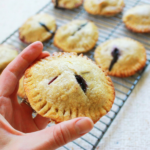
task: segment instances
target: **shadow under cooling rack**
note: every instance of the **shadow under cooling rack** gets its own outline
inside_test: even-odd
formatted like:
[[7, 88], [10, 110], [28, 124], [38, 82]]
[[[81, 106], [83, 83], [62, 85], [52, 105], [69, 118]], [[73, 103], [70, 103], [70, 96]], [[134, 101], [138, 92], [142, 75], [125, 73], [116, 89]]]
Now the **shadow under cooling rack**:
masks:
[[[54, 8], [52, 3], [49, 3], [41, 9], [41, 10], [37, 13], [42, 12], [48, 13], [52, 15], [56, 18], [57, 27], [59, 28], [61, 26], [65, 24], [73, 19], [83, 19], [92, 20], [97, 26], [99, 30], [99, 38], [96, 46], [107, 40], [115, 38], [124, 37], [129, 37], [134, 39], [142, 43], [145, 47], [147, 51], [147, 61], [146, 65], [144, 69], [133, 76], [126, 78], [119, 78], [111, 77], [115, 87], [116, 95], [115, 101], [112, 108], [110, 112], [99, 120], [91, 131], [82, 137], [58, 149], [62, 150], [65, 149], [69, 150], [73, 148], [73, 149], [78, 150], [82, 149], [85, 150], [90, 150], [96, 149], [96, 147], [101, 140], [113, 121], [126, 101], [133, 90], [140, 79], [145, 69], [150, 63], [150, 34], [141, 34], [133, 33], [127, 30], [122, 22], [122, 14], [127, 10], [135, 6], [140, 4], [144, 4], [144, 2], [139, 0], [125, 0], [126, 7], [125, 7], [123, 12], [120, 14], [116, 15], [115, 17], [111, 17], [107, 18], [98, 16], [93, 16], [89, 14], [81, 7], [77, 9], [71, 11], [69, 10], [62, 10], [56, 9]], [[23, 50], [27, 45], [21, 42], [18, 37], [18, 30], [16, 30], [16, 31], [3, 41], [2, 43], [8, 44], [16, 46], [19, 50]], [[61, 51], [53, 45], [53, 39], [52, 39], [48, 41], [43, 43], [44, 45], [44, 50], [46, 50], [50, 52], [51, 53]], [[90, 51], [85, 54], [92, 59], [94, 54], [94, 49]], [[51, 127], [52, 124], [47, 125]], [[147, 1], [145, 0], [145, 2], [150, 2], [147, 0]]]

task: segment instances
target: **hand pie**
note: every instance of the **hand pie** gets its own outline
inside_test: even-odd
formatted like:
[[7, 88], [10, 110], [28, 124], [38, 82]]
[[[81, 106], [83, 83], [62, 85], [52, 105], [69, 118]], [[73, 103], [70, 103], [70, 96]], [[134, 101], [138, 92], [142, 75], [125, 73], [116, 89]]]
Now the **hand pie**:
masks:
[[98, 39], [98, 34], [99, 36], [98, 29], [93, 22], [88, 21], [84, 20], [75, 20], [59, 28], [56, 33], [54, 39], [54, 45], [60, 49], [66, 52], [70, 52], [83, 53], [88, 51], [92, 49], [95, 45]]
[[19, 84], [19, 88], [17, 94], [19, 97], [23, 99], [28, 101], [27, 98], [26, 93], [25, 93], [23, 84], [24, 76], [20, 79]]
[[150, 33], [150, 5], [140, 5], [138, 6], [137, 6], [133, 8], [132, 8], [125, 13], [123, 17], [123, 21], [128, 29], [134, 31], [132, 32], [143, 33]]
[[102, 69], [98, 67], [95, 63], [86, 57], [82, 55], [79, 56], [75, 53], [55, 53], [53, 55], [35, 62], [34, 64], [27, 69], [25, 73], [24, 84], [24, 88], [30, 104], [33, 109], [39, 114], [44, 117], [50, 118], [57, 123], [68, 120], [78, 117], [90, 117], [93, 121], [95, 123], [104, 115], [111, 109], [115, 97], [115, 93], [113, 84], [111, 80]]
[[53, 4], [54, 2], [55, 8], [60, 8], [69, 9], [73, 9], [79, 7], [81, 4], [82, 6], [83, 0], [52, 0]]
[[9, 63], [14, 59], [15, 59], [18, 54], [18, 50], [14, 47], [10, 45], [0, 45], [0, 72], [2, 72]]
[[113, 16], [121, 12], [122, 12], [123, 9], [125, 5], [123, 0], [85, 0], [84, 3], [84, 7], [87, 12], [93, 15], [109, 16]]
[[132, 39], [128, 38], [117, 38], [119, 39], [115, 39], [107, 41], [103, 43], [99, 46], [97, 48], [95, 51], [95, 55], [94, 55], [96, 63], [99, 65], [101, 65], [102, 69], [104, 69], [110, 75], [118, 77], [127, 77], [133, 75], [144, 67], [146, 63], [146, 51], [143, 45], [140, 43]]
[[19, 33], [19, 37], [21, 41], [28, 44], [32, 43], [36, 41], [40, 41], [43, 42], [51, 38], [53, 35], [56, 29], [56, 23], [54, 17], [53, 17], [48, 14], [40, 13], [42, 14], [38, 14], [29, 18], [22, 26], [21, 28], [20, 26]]

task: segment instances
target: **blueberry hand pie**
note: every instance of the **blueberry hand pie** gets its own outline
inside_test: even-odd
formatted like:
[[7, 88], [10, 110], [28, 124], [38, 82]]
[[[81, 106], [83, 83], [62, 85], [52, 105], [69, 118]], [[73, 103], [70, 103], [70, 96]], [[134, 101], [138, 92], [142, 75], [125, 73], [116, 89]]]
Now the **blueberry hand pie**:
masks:
[[2, 72], [3, 68], [4, 70], [6, 66], [14, 59], [15, 59], [18, 54], [18, 50], [14, 47], [9, 45], [0, 45], [0, 72]]
[[123, 21], [128, 29], [132, 30], [133, 32], [144, 33], [150, 33], [150, 5], [141, 5], [134, 7], [127, 11], [123, 17]]
[[57, 123], [68, 120], [78, 117], [90, 117], [93, 121], [95, 123], [104, 115], [111, 109], [115, 97], [115, 93], [113, 84], [111, 80], [101, 68], [96, 65], [96, 64], [86, 57], [82, 55], [79, 56], [75, 53], [54, 53], [53, 55], [46, 58], [40, 60], [36, 62], [26, 70], [25, 75], [24, 82], [24, 86], [27, 97], [32, 108], [43, 117], [51, 118], [53, 120]]
[[98, 39], [98, 34], [99, 36], [98, 30], [94, 23], [89, 21], [83, 20], [75, 20], [59, 28], [56, 33], [54, 39], [54, 45], [61, 49], [62, 50], [66, 52], [72, 52], [81, 53], [86, 52], [92, 49], [95, 45]]
[[20, 79], [19, 84], [19, 88], [17, 93], [20, 98], [27, 100], [26, 93], [25, 93], [23, 84], [24, 76]]
[[123, 0], [85, 0], [84, 3], [84, 7], [87, 12], [94, 15], [109, 16], [113, 16], [121, 12], [123, 9], [125, 5]]
[[117, 38], [119, 39], [115, 39], [107, 41], [99, 46], [97, 48], [95, 51], [95, 56], [94, 56], [97, 63], [97, 64], [101, 64], [102, 69], [106, 70], [107, 71], [109, 75], [120, 77], [127, 77], [133, 75], [144, 67], [146, 63], [146, 51], [143, 45], [140, 43], [134, 40], [127, 38]]
[[53, 4], [54, 2], [55, 8], [71, 9], [73, 9], [79, 7], [81, 4], [82, 6], [83, 0], [52, 0]]
[[20, 26], [19, 33], [19, 37], [22, 42], [27, 43], [27, 44], [32, 43], [36, 41], [40, 41], [43, 42], [51, 38], [53, 35], [56, 29], [56, 23], [54, 17], [53, 17], [48, 14], [40, 13], [42, 14], [38, 14], [29, 18], [22, 26], [21, 28]]

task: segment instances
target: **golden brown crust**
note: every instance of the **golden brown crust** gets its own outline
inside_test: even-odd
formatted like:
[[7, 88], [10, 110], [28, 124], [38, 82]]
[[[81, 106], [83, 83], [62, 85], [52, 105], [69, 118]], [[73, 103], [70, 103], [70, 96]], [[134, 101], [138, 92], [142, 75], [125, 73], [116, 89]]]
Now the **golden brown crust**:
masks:
[[124, 22], [127, 28], [133, 32], [140, 33], [150, 33], [150, 28], [142, 29], [138, 29], [134, 27], [131, 26], [125, 22]]
[[150, 5], [140, 5], [135, 7], [134, 7], [129, 10], [125, 13], [123, 17], [123, 21], [128, 29], [134, 32], [141, 33], [150, 33]]
[[[146, 51], [143, 45], [140, 43], [132, 39], [128, 38], [117, 38], [119, 39], [110, 40], [103, 43], [99, 46], [97, 48], [95, 51], [95, 53], [94, 57], [97, 64], [101, 64], [103, 69], [106, 70], [107, 73], [112, 76], [121, 77], [127, 77], [133, 75], [144, 67], [146, 63]], [[116, 48], [120, 50], [120, 55], [117, 62], [114, 65], [111, 71], [109, 71], [109, 69], [111, 62], [113, 58], [111, 53], [114, 48]]]
[[[56, 38], [54, 38], [54, 43], [53, 43], [56, 47], [65, 52], [74, 52], [70, 50], [71, 51], [68, 51], [59, 45]], [[92, 43], [90, 46], [90, 51], [92, 49], [95, 47], [95, 43]], [[82, 51], [83, 54], [84, 53], [85, 53], [89, 51], [89, 50], [86, 50]], [[76, 50], [76, 53], [81, 53], [81, 52], [78, 52]]]
[[[93, 121], [95, 123], [104, 115], [110, 110], [114, 101], [115, 95], [114, 87], [111, 79], [107, 76], [105, 72], [92, 61], [88, 58], [82, 55], [78, 56], [74, 53], [68, 54], [70, 53], [55, 53], [54, 55], [41, 60], [36, 62], [26, 70], [25, 74], [24, 85], [25, 91], [31, 106], [36, 112], [45, 117], [51, 118], [53, 120], [58, 123], [67, 120], [72, 119], [78, 117], [90, 117]], [[87, 89], [85, 93], [80, 86], [75, 78], [75, 74], [83, 77], [87, 84]], [[51, 83], [52, 79], [54, 81]]]
[[102, 1], [98, 3], [98, 2], [95, 1], [97, 0], [85, 0], [84, 3], [84, 7], [87, 12], [93, 15], [99, 15], [108, 17], [113, 16], [121, 12], [122, 12], [122, 11], [125, 6], [125, 4], [123, 0], [112, 0], [114, 1], [110, 0], [102, 0]]
[[[54, 45], [60, 49], [66, 52], [73, 52], [80, 53], [84, 53], [92, 49], [95, 45], [98, 39], [98, 35], [99, 35], [97, 27], [94, 24], [94, 23], [84, 20], [75, 20], [59, 28], [56, 33], [54, 39]], [[81, 27], [82, 25], [86, 25], [82, 27]], [[81, 28], [80, 29], [80, 30], [77, 29]]]

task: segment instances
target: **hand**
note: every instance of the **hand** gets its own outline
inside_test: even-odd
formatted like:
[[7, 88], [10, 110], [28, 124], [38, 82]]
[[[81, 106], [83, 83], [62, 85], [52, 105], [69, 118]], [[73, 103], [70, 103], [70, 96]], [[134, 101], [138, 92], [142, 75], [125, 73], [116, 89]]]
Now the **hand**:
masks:
[[50, 150], [55, 149], [81, 136], [90, 131], [93, 127], [93, 122], [88, 118], [79, 118], [64, 122], [49, 128], [44, 129], [47, 125], [50, 119], [37, 115], [33, 120], [32, 115], [32, 109], [24, 103], [19, 104], [17, 98], [17, 92], [20, 78], [22, 77], [26, 69], [37, 59], [49, 56], [49, 53], [45, 52], [42, 52], [43, 46], [40, 42], [35, 42], [23, 50], [23, 52], [18, 55], [16, 59], [11, 62], [5, 69], [0, 77], [0, 150], [6, 149], [20, 150], [26, 149], [24, 150]]

